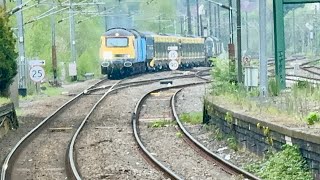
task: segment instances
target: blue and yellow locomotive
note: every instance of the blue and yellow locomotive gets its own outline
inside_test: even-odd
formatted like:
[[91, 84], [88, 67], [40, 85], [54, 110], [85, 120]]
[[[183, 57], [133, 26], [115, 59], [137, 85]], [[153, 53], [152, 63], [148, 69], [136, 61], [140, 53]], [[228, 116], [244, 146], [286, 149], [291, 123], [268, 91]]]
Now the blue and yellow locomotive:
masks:
[[101, 63], [101, 70], [102, 74], [107, 74], [109, 79], [110, 78], [126, 77], [132, 74], [141, 73], [148, 71], [156, 71], [169, 69], [169, 63], [173, 58], [168, 56], [170, 51], [175, 51], [176, 53], [174, 59], [178, 62], [179, 68], [184, 68], [208, 65], [208, 59], [216, 54], [214, 52], [214, 42], [209, 39], [206, 40], [200, 37], [187, 37], [168, 35], [160, 35], [152, 33], [142, 33], [133, 29], [113, 28], [104, 33], [101, 37], [100, 57]]

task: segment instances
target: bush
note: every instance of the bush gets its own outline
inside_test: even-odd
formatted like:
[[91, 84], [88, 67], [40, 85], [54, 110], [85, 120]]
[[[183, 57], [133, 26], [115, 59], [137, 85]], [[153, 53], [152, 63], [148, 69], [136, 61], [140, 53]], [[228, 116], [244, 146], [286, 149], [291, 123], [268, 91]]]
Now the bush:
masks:
[[320, 118], [320, 115], [318, 113], [314, 112], [310, 112], [306, 118], [307, 123], [308, 125], [312, 125], [316, 122], [319, 122]]
[[247, 170], [254, 173], [263, 179], [270, 180], [274, 180], [278, 179], [285, 180], [313, 180], [312, 176], [310, 172], [307, 168], [306, 163], [300, 153], [298, 148], [296, 146], [284, 145], [282, 151], [274, 154], [269, 157], [269, 159], [261, 163], [256, 164], [252, 164], [246, 167]]
[[9, 20], [4, 10], [0, 7], [0, 96], [3, 96], [8, 97], [9, 95], [8, 89], [10, 84], [12, 83], [13, 79], [17, 73], [17, 66], [16, 62], [17, 54], [15, 51], [15, 40], [13, 36], [13, 33], [9, 25]]

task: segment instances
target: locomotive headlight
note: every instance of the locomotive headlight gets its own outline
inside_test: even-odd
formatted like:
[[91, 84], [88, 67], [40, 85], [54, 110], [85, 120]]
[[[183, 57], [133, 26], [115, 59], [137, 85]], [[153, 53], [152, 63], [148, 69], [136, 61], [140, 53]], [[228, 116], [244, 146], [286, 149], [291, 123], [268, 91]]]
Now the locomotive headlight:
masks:
[[112, 59], [112, 55], [113, 57], [112, 52], [108, 51], [106, 52], [104, 52], [103, 55], [104, 60]]
[[127, 54], [126, 53], [125, 58], [130, 58], [130, 56], [131, 55]]

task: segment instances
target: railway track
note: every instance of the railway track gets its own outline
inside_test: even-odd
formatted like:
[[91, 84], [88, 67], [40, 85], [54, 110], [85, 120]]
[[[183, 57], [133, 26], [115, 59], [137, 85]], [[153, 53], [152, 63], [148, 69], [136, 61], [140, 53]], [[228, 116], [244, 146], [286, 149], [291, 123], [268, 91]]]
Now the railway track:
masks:
[[[67, 142], [56, 144], [58, 147], [54, 147], [50, 146], [50, 143], [46, 143], [51, 140], [47, 138], [50, 137], [53, 139], [57, 137], [51, 137], [52, 133], [51, 132], [55, 131], [61, 134], [62, 131], [69, 131], [73, 129], [72, 127], [76, 121], [77, 118], [73, 119], [71, 122], [67, 119], [71, 118], [66, 115], [61, 115], [69, 113], [62, 113], [69, 110], [76, 110], [76, 106], [72, 109], [72, 107], [75, 103], [83, 101], [82, 103], [88, 104], [86, 101], [85, 92], [81, 92], [73, 98], [60, 107], [56, 111], [46, 118], [38, 125], [22, 138], [15, 146], [8, 155], [5, 160], [2, 166], [1, 176], [1, 180], [12, 179], [19, 179], [24, 178], [30, 176], [38, 176], [33, 174], [29, 174], [31, 170], [27, 168], [23, 165], [32, 166], [36, 166], [35, 164], [41, 165], [40, 167], [35, 167], [35, 169], [43, 168], [41, 167], [46, 165], [41, 163], [41, 155], [46, 154], [51, 154], [55, 155], [60, 154], [56, 152], [60, 146]], [[49, 174], [63, 174], [64, 168], [60, 165], [64, 162], [59, 158], [53, 163], [54, 165], [48, 169]], [[54, 124], [54, 120], [58, 121], [57, 117], [66, 121], [63, 123], [64, 127], [58, 128], [47, 128], [50, 124], [56, 127], [56, 124]], [[38, 142], [31, 144], [31, 142], [40, 136], [45, 129], [47, 130], [42, 136]], [[100, 84], [107, 80], [103, 79], [94, 85], [88, 88], [89, 89], [95, 88], [95, 86]], [[49, 147], [54, 148], [47, 150], [50, 152], [46, 152], [40, 151], [44, 148], [48, 148]], [[61, 135], [63, 138], [67, 138], [67, 133]], [[19, 161], [19, 156], [22, 156], [22, 160]], [[13, 168], [16, 164], [19, 168]], [[39, 160], [39, 161], [34, 164], [35, 160]], [[37, 149], [36, 146], [43, 147]]]
[[[73, 160], [73, 153], [72, 147], [74, 146], [69, 145], [70, 149], [68, 149], [67, 147], [68, 142], [75, 142], [76, 136], [73, 136], [72, 140], [70, 141], [71, 137], [74, 132], [79, 133], [80, 130], [74, 127], [83, 126], [90, 115], [94, 110], [102, 99], [110, 93], [111, 91], [129, 87], [136, 86], [167, 79], [182, 78], [189, 78], [198, 76], [194, 74], [171, 77], [153, 79], [134, 82], [127, 82], [119, 81], [112, 85], [101, 85], [106, 80], [102, 80], [77, 95], [45, 119], [36, 127], [21, 139], [7, 156], [2, 166], [1, 176], [1, 180], [10, 179], [19, 179], [31, 176], [37, 178], [41, 176], [44, 178], [49, 178], [58, 177], [62, 179], [68, 177], [77, 177], [70, 175], [75, 173], [76, 166], [70, 164], [75, 164]], [[75, 117], [73, 120], [70, 116], [69, 113], [84, 105], [86, 110], [91, 110], [88, 112], [76, 112], [70, 115]], [[105, 89], [110, 89], [106, 92], [102, 93], [95, 93], [93, 92], [105, 91]], [[66, 169], [65, 167], [65, 158], [69, 161]], [[53, 164], [45, 163], [49, 160], [51, 162], [56, 161]], [[47, 164], [46, 172], [41, 172]], [[121, 82], [121, 87], [114, 87]], [[37, 164], [41, 166], [34, 167], [29, 167]], [[37, 171], [30, 174], [33, 168]], [[68, 158], [65, 155], [67, 150], [68, 150]], [[85, 103], [90, 99], [90, 103]], [[82, 123], [80, 119], [84, 119]], [[44, 162], [41, 161], [47, 158]], [[35, 141], [37, 139], [40, 141]]]
[[[154, 166], [162, 172], [168, 177], [172, 179], [183, 179], [187, 178], [185, 173], [189, 172], [188, 178], [193, 177], [198, 177], [200, 176], [193, 176], [194, 171], [192, 166], [188, 168], [192, 169], [184, 169], [184, 171], [178, 170], [180, 169], [174, 166], [172, 160], [168, 159], [163, 160], [159, 160], [158, 155], [154, 152], [150, 152], [149, 148], [144, 144], [146, 144], [141, 137], [142, 136], [140, 131], [139, 120], [141, 116], [142, 109], [146, 101], [151, 94], [161, 91], [168, 91], [171, 89], [175, 89], [189, 86], [193, 86], [203, 84], [209, 81], [202, 81], [204, 82], [191, 83], [175, 86], [163, 88], [159, 88], [151, 91], [147, 93], [140, 99], [135, 108], [135, 110], [132, 116], [132, 127], [136, 141], [144, 157]], [[174, 117], [178, 123], [180, 128], [187, 138], [187, 142], [197, 151], [203, 156], [205, 156], [207, 160], [214, 161], [214, 165], [218, 164], [222, 170], [230, 174], [235, 175], [241, 175], [246, 178], [253, 179], [259, 179], [251, 174], [225, 161], [217, 155], [211, 152], [203, 146], [190, 135], [183, 127], [175, 110], [175, 95], [180, 91], [178, 90], [172, 97], [170, 102], [172, 110]], [[215, 172], [219, 174], [212, 174], [211, 178], [218, 176], [224, 178], [228, 176], [220, 172]], [[187, 163], [189, 158], [185, 157], [181, 157], [186, 159]], [[158, 148], [162, 149], [161, 147], [157, 147], [152, 149], [154, 150]], [[166, 145], [173, 149], [174, 148], [167, 144]], [[181, 151], [186, 151], [185, 147], [183, 150], [179, 149]], [[168, 165], [168, 162], [171, 162], [171, 165]], [[148, 137], [149, 135], [143, 135]], [[199, 162], [203, 162], [200, 159]], [[205, 177], [200, 177], [202, 179]]]

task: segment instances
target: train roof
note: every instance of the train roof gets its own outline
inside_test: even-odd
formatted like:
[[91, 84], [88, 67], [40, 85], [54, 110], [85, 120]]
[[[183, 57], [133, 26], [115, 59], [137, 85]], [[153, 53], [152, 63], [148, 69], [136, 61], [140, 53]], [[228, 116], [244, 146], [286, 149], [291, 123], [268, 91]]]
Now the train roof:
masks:
[[133, 36], [134, 34], [126, 29], [124, 28], [111, 28], [113, 29], [109, 29], [102, 35], [107, 36]]

